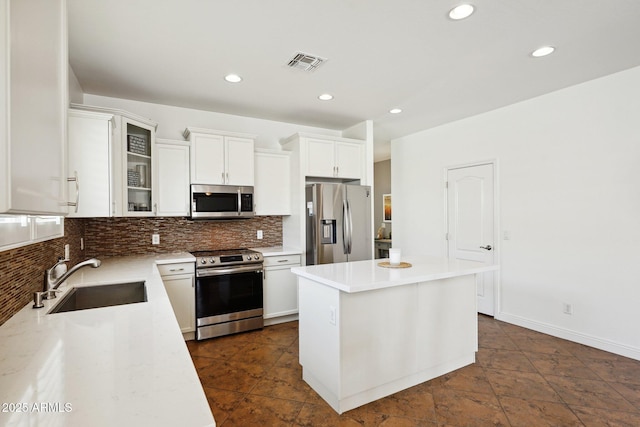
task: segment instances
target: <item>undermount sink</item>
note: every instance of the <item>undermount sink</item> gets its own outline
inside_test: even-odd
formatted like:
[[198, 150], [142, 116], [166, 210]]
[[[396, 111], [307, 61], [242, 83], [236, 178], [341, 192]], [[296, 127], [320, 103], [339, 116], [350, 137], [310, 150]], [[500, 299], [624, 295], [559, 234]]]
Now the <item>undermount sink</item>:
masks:
[[51, 310], [49, 314], [80, 310], [120, 305], [143, 302], [147, 301], [146, 287], [144, 281], [120, 283], [72, 288], [56, 306]]

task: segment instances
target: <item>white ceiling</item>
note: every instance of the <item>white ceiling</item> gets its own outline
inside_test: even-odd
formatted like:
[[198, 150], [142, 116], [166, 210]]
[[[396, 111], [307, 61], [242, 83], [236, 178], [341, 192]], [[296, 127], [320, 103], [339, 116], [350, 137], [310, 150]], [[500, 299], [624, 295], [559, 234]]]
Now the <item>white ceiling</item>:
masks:
[[[640, 0], [471, 0], [477, 12], [465, 21], [451, 21], [447, 12], [461, 0], [68, 0], [70, 63], [85, 93], [150, 102], [341, 130], [368, 119], [373, 120], [377, 159], [386, 157], [389, 140], [629, 68], [640, 65]], [[322, 56], [329, 60], [311, 74], [286, 67], [288, 60], [298, 51]], [[558, 48], [553, 55], [538, 59], [528, 56], [534, 48], [549, 44]], [[236, 73], [244, 77], [240, 84], [229, 84], [222, 78], [228, 73]], [[321, 102], [316, 97], [326, 91], [336, 96], [333, 101]], [[396, 106], [404, 111], [394, 116], [387, 111]]]

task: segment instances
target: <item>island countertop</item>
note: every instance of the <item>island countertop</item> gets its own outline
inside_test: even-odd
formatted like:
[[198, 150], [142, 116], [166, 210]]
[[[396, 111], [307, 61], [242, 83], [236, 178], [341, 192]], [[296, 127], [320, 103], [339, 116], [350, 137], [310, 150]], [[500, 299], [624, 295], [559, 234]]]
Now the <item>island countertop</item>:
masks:
[[295, 274], [348, 293], [354, 293], [410, 284], [498, 270], [500, 266], [471, 261], [464, 261], [426, 256], [411, 256], [402, 258], [402, 262], [410, 263], [412, 267], [404, 268], [387, 268], [377, 265], [389, 259], [381, 259], [317, 265], [291, 268], [291, 271]]
[[[165, 290], [156, 264], [195, 261], [191, 254], [169, 254], [157, 256], [138, 256], [103, 259], [99, 269], [84, 268], [73, 274], [61, 288], [64, 292], [55, 299], [46, 301], [43, 309], [32, 309], [30, 303], [0, 327], [0, 400], [7, 409], [0, 414], [0, 425], [33, 426], [55, 425], [80, 426], [215, 426], [214, 420]], [[131, 281], [142, 280], [146, 282], [148, 302], [53, 314], [47, 314], [71, 287]]]

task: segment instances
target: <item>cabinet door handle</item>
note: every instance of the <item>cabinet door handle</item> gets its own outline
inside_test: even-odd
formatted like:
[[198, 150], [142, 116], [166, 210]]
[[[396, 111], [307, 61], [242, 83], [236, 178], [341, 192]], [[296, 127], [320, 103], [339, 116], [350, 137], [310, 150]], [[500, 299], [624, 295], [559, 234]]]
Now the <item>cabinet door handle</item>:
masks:
[[79, 212], [78, 211], [79, 195], [79, 181], [78, 172], [74, 170], [74, 177], [68, 177], [66, 182], [70, 182], [75, 181], [76, 192], [75, 201], [76, 202], [67, 202], [67, 206], [75, 207], [74, 212], [75, 213]]
[[276, 262], [281, 263], [287, 262], [290, 260], [286, 259], [282, 259], [284, 260], [279, 260]]
[[154, 203], [154, 205], [153, 212], [156, 217], [157, 215], [157, 203]]
[[169, 272], [170, 271], [173, 272], [178, 271], [182, 271], [185, 269], [183, 268], [170, 268]]
[[225, 184], [225, 174], [223, 171], [221, 174], [222, 184]]
[[225, 174], [225, 183], [228, 184], [229, 182], [229, 175], [227, 171]]

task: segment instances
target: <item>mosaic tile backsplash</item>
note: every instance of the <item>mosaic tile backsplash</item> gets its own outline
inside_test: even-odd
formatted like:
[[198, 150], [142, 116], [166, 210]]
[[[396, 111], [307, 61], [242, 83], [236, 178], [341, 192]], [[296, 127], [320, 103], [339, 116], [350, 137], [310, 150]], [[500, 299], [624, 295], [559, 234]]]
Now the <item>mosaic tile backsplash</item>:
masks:
[[[267, 216], [243, 220], [223, 221], [195, 221], [184, 218], [165, 217], [153, 218], [109, 218], [65, 219], [65, 237], [30, 245], [16, 249], [0, 252], [0, 326], [32, 299], [32, 292], [41, 290], [44, 273], [44, 269], [54, 264], [59, 256], [63, 256], [64, 244], [70, 244], [71, 265], [92, 257], [102, 258], [127, 255], [138, 255], [156, 253], [249, 247], [261, 247], [282, 245], [282, 216]], [[160, 234], [160, 245], [152, 245], [152, 234]], [[263, 231], [263, 240], [256, 239], [258, 229]], [[84, 239], [84, 250], [80, 250], [80, 238]]]

